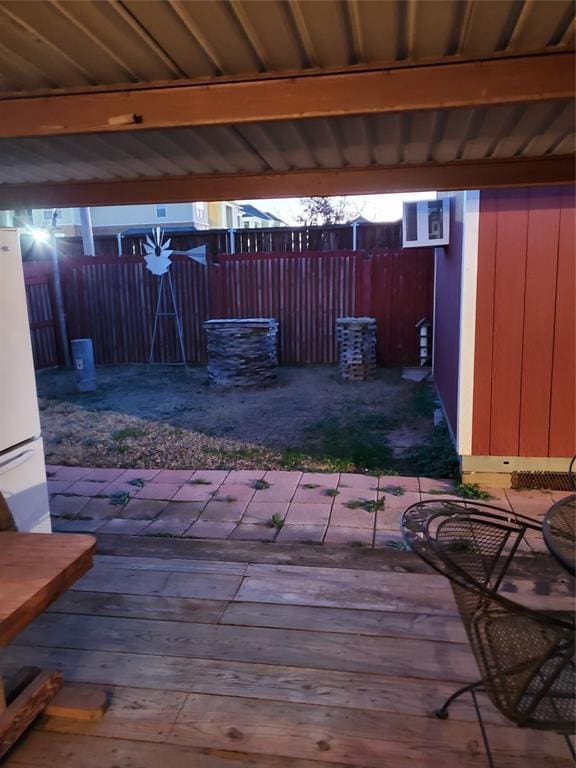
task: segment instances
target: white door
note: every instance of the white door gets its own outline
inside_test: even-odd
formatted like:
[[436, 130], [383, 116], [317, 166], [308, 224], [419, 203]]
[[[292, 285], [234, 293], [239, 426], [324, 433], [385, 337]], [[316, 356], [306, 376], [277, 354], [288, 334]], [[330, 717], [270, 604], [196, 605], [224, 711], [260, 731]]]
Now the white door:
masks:
[[0, 229], [0, 456], [5, 451], [40, 434], [40, 426], [32, 352], [27, 310], [24, 280], [17, 229]]
[[0, 456], [0, 491], [4, 497], [14, 518], [18, 531], [50, 532], [51, 529], [43, 447], [42, 439], [36, 439], [13, 450], [6, 452]]

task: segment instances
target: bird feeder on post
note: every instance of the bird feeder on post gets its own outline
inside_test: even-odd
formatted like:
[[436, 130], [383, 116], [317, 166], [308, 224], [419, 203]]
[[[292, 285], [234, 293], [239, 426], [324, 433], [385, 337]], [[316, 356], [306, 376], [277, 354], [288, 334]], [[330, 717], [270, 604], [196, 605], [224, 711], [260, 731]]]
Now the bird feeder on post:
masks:
[[420, 367], [426, 367], [430, 362], [430, 333], [429, 331], [431, 324], [426, 318], [422, 318], [415, 326], [418, 330], [419, 338], [419, 363]]

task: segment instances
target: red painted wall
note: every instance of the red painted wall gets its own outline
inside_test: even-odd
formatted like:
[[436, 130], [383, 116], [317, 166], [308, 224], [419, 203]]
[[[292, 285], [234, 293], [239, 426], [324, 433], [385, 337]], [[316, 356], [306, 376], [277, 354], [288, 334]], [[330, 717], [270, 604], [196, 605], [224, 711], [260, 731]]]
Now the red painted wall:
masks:
[[477, 455], [540, 457], [567, 457], [576, 453], [576, 340], [575, 210], [574, 189], [569, 187], [482, 190], [480, 200], [477, 305], [472, 454]]
[[435, 250], [436, 266], [434, 341], [434, 379], [452, 434], [456, 437], [457, 423], [459, 346], [460, 336], [460, 312], [463, 227], [463, 197], [461, 193], [456, 195], [451, 205], [450, 226], [450, 245]]

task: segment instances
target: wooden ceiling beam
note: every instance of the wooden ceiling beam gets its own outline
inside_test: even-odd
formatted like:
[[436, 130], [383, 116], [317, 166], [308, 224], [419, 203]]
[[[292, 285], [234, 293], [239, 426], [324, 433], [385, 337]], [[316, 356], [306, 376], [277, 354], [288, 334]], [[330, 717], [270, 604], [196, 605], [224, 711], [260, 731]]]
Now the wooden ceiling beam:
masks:
[[267, 121], [450, 108], [466, 108], [512, 103], [570, 99], [574, 97], [576, 61], [573, 51], [553, 54], [511, 57], [473, 62], [443, 63], [362, 71], [357, 70], [331, 74], [301, 74], [205, 84], [175, 83], [169, 85], [69, 93], [39, 96], [22, 96], [0, 99], [0, 138], [123, 131]]
[[131, 180], [0, 185], [0, 209], [40, 208], [204, 201], [244, 199], [365, 194], [428, 190], [449, 190], [573, 183], [575, 178], [574, 160], [572, 155], [534, 159], [459, 161], [446, 164], [428, 163], [421, 165], [374, 166], [367, 168], [355, 168], [228, 174], [195, 175], [154, 178], [139, 178]]

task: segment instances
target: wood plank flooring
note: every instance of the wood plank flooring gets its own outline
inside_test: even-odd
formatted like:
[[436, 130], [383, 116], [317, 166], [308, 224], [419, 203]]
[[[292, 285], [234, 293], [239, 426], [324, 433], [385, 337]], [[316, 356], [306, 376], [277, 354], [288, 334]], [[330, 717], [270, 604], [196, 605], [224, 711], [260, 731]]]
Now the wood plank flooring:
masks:
[[[439, 722], [431, 713], [461, 683], [475, 679], [478, 673], [446, 581], [426, 570], [413, 555], [402, 553], [364, 553], [342, 548], [219, 543], [148, 541], [103, 535], [95, 568], [31, 625], [3, 655], [0, 666], [7, 671], [23, 664], [61, 668], [69, 685], [89, 683], [109, 693], [111, 707], [100, 721], [88, 722], [42, 717], [6, 760], [8, 768], [178, 768], [352, 768], [471, 768], [488, 765], [472, 701], [467, 696], [455, 704], [449, 720]], [[566, 768], [572, 764], [564, 739], [553, 734], [517, 729], [502, 718], [485, 697], [481, 706], [497, 768]], [[509, 591], [522, 601], [572, 605], [567, 581], [543, 590], [541, 579], [530, 577], [529, 562], [509, 584]]]

